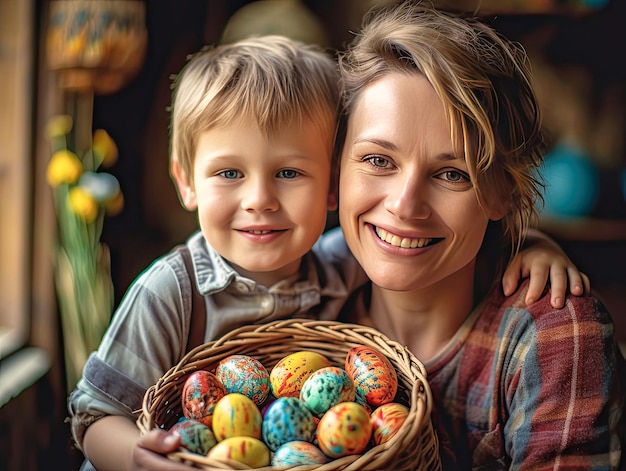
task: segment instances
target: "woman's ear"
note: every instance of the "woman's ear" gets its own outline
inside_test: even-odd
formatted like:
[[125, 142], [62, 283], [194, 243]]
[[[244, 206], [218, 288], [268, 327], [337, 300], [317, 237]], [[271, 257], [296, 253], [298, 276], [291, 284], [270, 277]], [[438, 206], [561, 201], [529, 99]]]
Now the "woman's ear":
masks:
[[489, 205], [487, 215], [491, 221], [498, 221], [504, 218], [510, 209], [511, 205], [509, 198], [503, 198], [503, 199], [493, 203]]
[[176, 159], [171, 161], [171, 167], [170, 171], [176, 186], [180, 202], [187, 210], [192, 211], [197, 210], [197, 198], [193, 186], [193, 182]]

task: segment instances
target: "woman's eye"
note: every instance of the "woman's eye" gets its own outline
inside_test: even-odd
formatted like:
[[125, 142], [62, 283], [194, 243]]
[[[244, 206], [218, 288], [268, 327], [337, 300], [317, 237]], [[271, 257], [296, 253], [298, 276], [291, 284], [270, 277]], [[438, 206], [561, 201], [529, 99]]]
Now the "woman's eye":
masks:
[[381, 156], [375, 155], [376, 156], [371, 156], [364, 159], [368, 162], [373, 166], [377, 168], [387, 168], [390, 166], [390, 162], [385, 158]]
[[281, 178], [290, 179], [296, 178], [296, 177], [301, 174], [297, 171], [292, 169], [285, 169], [278, 172], [277, 176]]
[[470, 183], [471, 181], [469, 177], [466, 173], [460, 171], [454, 170], [447, 170], [438, 174], [436, 177], [449, 183], [464, 184]]
[[236, 179], [241, 177], [241, 173], [239, 171], [235, 170], [225, 170], [216, 174], [226, 179]]

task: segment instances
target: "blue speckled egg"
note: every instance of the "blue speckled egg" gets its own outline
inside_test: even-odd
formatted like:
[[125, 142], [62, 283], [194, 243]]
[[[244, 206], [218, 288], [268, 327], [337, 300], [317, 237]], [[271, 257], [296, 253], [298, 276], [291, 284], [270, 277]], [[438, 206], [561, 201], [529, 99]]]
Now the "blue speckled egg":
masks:
[[274, 453], [272, 457], [271, 465], [277, 467], [324, 464], [329, 462], [329, 458], [323, 454], [321, 450], [313, 444], [305, 441], [291, 441], [280, 446]]
[[170, 432], [175, 433], [181, 436], [181, 446], [191, 452], [202, 455], [206, 455], [210, 449], [217, 445], [217, 440], [210, 427], [196, 420], [181, 418], [182, 419], [170, 428]]
[[304, 383], [300, 392], [300, 398], [306, 405], [309, 410], [318, 418], [322, 416], [326, 411], [339, 402], [351, 401], [355, 401], [355, 387], [353, 381], [345, 370], [334, 366], [318, 369], [310, 375]]
[[293, 397], [283, 397], [277, 399], [270, 404], [266, 411], [262, 426], [262, 432], [263, 440], [272, 451], [276, 451], [281, 445], [290, 441], [312, 441], [316, 426], [313, 414], [308, 409], [304, 403], [297, 398]]
[[228, 393], [239, 393], [251, 398], [259, 407], [266, 400], [271, 389], [270, 384], [269, 373], [262, 363], [251, 356], [239, 354], [235, 354], [227, 357], [220, 361], [216, 368], [216, 376], [224, 386]]

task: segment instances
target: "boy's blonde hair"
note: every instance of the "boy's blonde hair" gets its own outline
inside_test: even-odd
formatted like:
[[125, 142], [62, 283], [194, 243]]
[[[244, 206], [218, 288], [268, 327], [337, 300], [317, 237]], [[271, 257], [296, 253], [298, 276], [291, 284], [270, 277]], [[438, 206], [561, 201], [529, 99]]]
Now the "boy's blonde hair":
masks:
[[241, 117], [256, 119], [261, 130], [269, 135], [286, 125], [297, 125], [308, 119], [319, 125], [323, 132], [328, 135], [329, 157], [335, 135], [336, 120], [339, 103], [339, 82], [336, 60], [319, 47], [276, 35], [269, 35], [251, 38], [201, 51], [192, 57], [175, 79], [173, 89], [170, 130], [171, 140], [170, 156], [179, 164], [190, 184], [193, 183], [193, 165], [198, 136], [201, 132], [215, 127], [236, 124]]
[[[423, 74], [431, 84], [443, 103], [450, 124], [452, 142], [462, 142], [464, 156], [480, 203], [503, 212], [502, 228], [504, 234], [509, 234], [513, 250], [517, 250], [531, 221], [536, 215], [536, 202], [541, 199], [542, 184], [538, 170], [542, 162], [544, 147], [540, 111], [533, 88], [529, 61], [523, 47], [508, 40], [475, 18], [462, 18], [413, 2], [405, 2], [364, 18], [364, 26], [347, 52], [338, 58], [344, 86], [345, 114], [342, 121], [348, 118], [355, 100], [367, 85], [390, 73]], [[340, 135], [337, 145], [339, 150], [345, 137]]]

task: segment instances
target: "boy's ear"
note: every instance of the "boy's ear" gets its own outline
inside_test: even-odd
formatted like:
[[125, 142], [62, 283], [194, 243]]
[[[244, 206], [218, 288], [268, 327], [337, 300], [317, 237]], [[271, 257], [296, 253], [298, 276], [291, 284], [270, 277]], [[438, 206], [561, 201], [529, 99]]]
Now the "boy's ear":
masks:
[[329, 192], [327, 200], [327, 209], [330, 211], [334, 211], [338, 209], [338, 197], [337, 192], [332, 190]]
[[179, 199], [181, 203], [187, 210], [192, 211], [197, 209], [197, 200], [192, 181], [183, 169], [178, 161], [174, 159], [171, 164], [170, 169], [171, 174], [178, 192]]
[[337, 172], [332, 172], [331, 175], [330, 185], [328, 193], [327, 202], [327, 209], [330, 211], [334, 211], [338, 209], [338, 195], [339, 189], [338, 180], [338, 176]]

